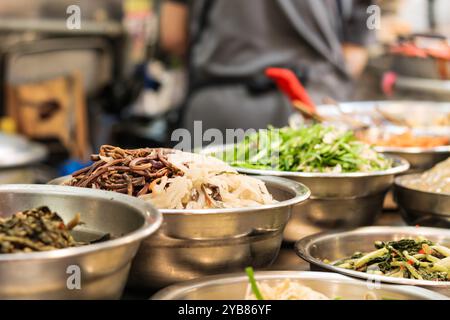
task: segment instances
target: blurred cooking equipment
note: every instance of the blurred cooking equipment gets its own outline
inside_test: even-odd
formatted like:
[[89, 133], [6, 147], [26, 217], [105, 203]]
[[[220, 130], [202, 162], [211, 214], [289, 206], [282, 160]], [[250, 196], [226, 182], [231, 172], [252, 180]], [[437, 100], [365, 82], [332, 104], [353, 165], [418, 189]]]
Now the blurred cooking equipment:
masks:
[[32, 183], [36, 182], [37, 174], [36, 169], [36, 165], [45, 159], [47, 155], [47, 149], [42, 145], [28, 141], [27, 139], [21, 136], [9, 134], [0, 133], [0, 152], [3, 156], [0, 160], [0, 184], [25, 183]]
[[37, 140], [55, 139], [61, 143], [73, 158], [80, 159], [86, 159], [91, 151], [89, 144], [87, 124], [88, 120], [82, 79], [80, 73], [75, 73], [64, 76], [59, 76], [48, 80], [8, 86], [8, 114], [15, 122], [20, 133]]
[[[72, 2], [65, 0], [39, 0], [31, 5], [29, 1], [17, 0], [13, 4], [0, 6], [0, 86], [19, 86], [37, 83], [76, 74], [80, 75], [82, 86], [80, 97], [87, 105], [88, 125], [90, 136], [89, 142], [94, 147], [104, 143], [111, 133], [112, 124], [135, 97], [140, 85], [133, 72], [134, 66], [127, 57], [129, 50], [128, 42], [129, 38], [121, 21], [124, 8], [120, 0], [103, 1], [93, 0], [81, 0], [76, 3], [82, 9], [82, 27], [78, 29], [69, 28], [67, 22], [69, 14], [65, 11]], [[58, 140], [41, 139], [47, 145], [53, 162], [59, 163], [67, 158], [68, 152]], [[9, 98], [0, 90], [0, 114], [5, 114]], [[27, 10], [22, 10], [25, 5]]]
[[402, 76], [414, 78], [419, 78], [443, 80], [450, 80], [450, 45], [446, 37], [434, 34], [413, 34], [406, 37], [401, 38], [398, 43], [391, 47], [390, 52], [393, 55], [392, 70]]
[[322, 117], [317, 114], [315, 105], [306, 90], [303, 86], [300, 81], [292, 70], [284, 68], [267, 68], [265, 71], [266, 76], [274, 80], [278, 87], [278, 89], [290, 99], [293, 106], [295, 108], [306, 117], [311, 118], [319, 122], [323, 121]]

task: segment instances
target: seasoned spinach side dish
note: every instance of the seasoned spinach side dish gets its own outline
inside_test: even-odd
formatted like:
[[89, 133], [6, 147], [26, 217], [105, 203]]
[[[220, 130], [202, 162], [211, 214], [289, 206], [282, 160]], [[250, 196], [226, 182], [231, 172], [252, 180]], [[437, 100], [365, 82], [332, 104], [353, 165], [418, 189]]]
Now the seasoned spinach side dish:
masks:
[[[352, 256], [330, 264], [338, 267], [373, 274], [401, 278], [437, 281], [450, 281], [450, 249], [447, 247], [423, 238], [417, 239], [402, 239], [398, 241], [391, 241], [387, 242], [377, 241], [374, 244], [376, 250], [367, 253], [355, 252]], [[325, 263], [331, 263], [326, 260]]]
[[296, 129], [288, 127], [277, 129], [272, 127], [247, 136], [231, 150], [223, 154], [224, 160], [236, 167], [255, 169], [269, 169], [281, 171], [306, 172], [333, 172], [337, 173], [382, 171], [392, 167], [392, 161], [379, 154], [368, 145], [358, 140], [352, 132], [318, 124], [313, 126]]
[[15, 213], [12, 217], [0, 218], [0, 254], [12, 253], [29, 252], [46, 251], [71, 247], [83, 245], [88, 243], [77, 242], [70, 233], [70, 230], [80, 223], [80, 218], [78, 214], [69, 222], [65, 224], [61, 217], [46, 206]]

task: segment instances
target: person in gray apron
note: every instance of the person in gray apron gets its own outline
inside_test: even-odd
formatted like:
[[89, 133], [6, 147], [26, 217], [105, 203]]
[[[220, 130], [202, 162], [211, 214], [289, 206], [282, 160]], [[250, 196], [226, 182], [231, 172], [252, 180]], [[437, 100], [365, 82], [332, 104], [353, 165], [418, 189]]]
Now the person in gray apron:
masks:
[[[306, 87], [315, 102], [319, 104], [324, 97], [330, 97], [343, 101], [351, 97], [353, 84], [351, 75], [347, 68], [343, 52], [343, 43], [352, 43], [359, 46], [365, 46], [370, 38], [370, 31], [366, 26], [367, 15], [366, 10], [372, 1], [342, 0], [194, 0], [187, 5], [190, 17], [188, 58], [189, 64], [189, 93], [182, 111], [182, 126], [192, 131], [194, 121], [202, 121], [202, 129], [217, 128], [223, 132], [228, 128], [256, 129], [264, 128], [268, 125], [285, 126], [292, 109], [289, 102], [264, 76], [264, 70], [268, 67], [288, 67], [298, 72], [306, 81]], [[179, 2], [183, 0], [170, 0]]]

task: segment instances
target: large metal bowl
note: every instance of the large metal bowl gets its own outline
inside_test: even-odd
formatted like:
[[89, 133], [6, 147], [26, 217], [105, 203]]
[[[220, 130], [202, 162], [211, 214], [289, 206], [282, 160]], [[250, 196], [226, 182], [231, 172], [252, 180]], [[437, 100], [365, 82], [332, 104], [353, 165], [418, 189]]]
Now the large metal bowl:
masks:
[[[108, 232], [114, 239], [89, 245], [43, 252], [4, 254], [0, 254], [0, 299], [116, 299], [120, 297], [127, 280], [131, 262], [138, 249], [140, 242], [158, 229], [162, 222], [162, 215], [149, 204], [123, 195], [105, 191], [60, 186], [42, 185], [2, 185], [0, 189], [0, 217], [6, 217], [20, 211], [45, 205], [57, 213], [66, 221], [70, 220], [76, 213], [80, 213], [81, 219], [85, 224], [75, 228], [73, 234], [76, 240], [87, 241], [99, 238]], [[80, 290], [76, 287], [78, 274], [80, 278]], [[74, 288], [67, 284], [75, 284]]]
[[132, 286], [159, 288], [178, 282], [215, 274], [240, 271], [247, 266], [251, 265], [258, 269], [270, 266], [277, 256], [282, 242], [284, 229], [290, 217], [293, 206], [307, 199], [310, 194], [309, 189], [299, 183], [276, 177], [257, 177], [265, 182], [269, 191], [279, 203], [255, 207], [228, 209], [178, 210], [160, 210], [164, 216], [164, 222], [160, 230], [154, 235], [143, 242], [132, 267], [130, 278]]
[[353, 230], [322, 233], [306, 237], [298, 241], [295, 246], [295, 250], [300, 257], [310, 263], [311, 270], [322, 271], [331, 271], [377, 283], [378, 282], [421, 286], [440, 291], [442, 293], [448, 295], [450, 292], [450, 281], [444, 282], [398, 278], [376, 275], [340, 268], [324, 263], [324, 259], [335, 261], [350, 256], [355, 252], [365, 252], [374, 251], [374, 241], [395, 241], [404, 238], [415, 238], [419, 236], [423, 236], [432, 241], [446, 245], [450, 245], [450, 230], [436, 228], [414, 227], [364, 227]]
[[[397, 286], [382, 284], [378, 286], [333, 273], [317, 272], [281, 271], [271, 271], [269, 272], [257, 272], [255, 276], [258, 281], [277, 282], [287, 279], [291, 279], [322, 293], [332, 299], [338, 297], [345, 300], [362, 300], [369, 292], [374, 294], [379, 299], [414, 300], [447, 300], [447, 297], [432, 291], [421, 288], [409, 286]], [[164, 289], [153, 296], [152, 299], [157, 300], [244, 300], [248, 285], [248, 278], [242, 274], [232, 274], [209, 277], [174, 285]]]
[[[352, 173], [322, 173], [290, 172], [236, 168], [241, 173], [252, 175], [279, 176], [305, 184], [311, 191], [311, 197], [307, 202], [295, 207], [284, 234], [284, 240], [293, 242], [297, 241], [300, 237], [330, 229], [356, 227], [373, 224], [377, 216], [382, 210], [385, 195], [393, 183], [395, 175], [400, 174], [408, 170], [409, 166], [408, 162], [400, 158], [391, 156], [394, 161], [394, 166], [389, 170], [364, 173], [360, 172]], [[230, 146], [219, 146], [205, 149], [204, 153], [221, 157], [221, 153]]]
[[442, 146], [425, 148], [419, 147], [386, 147], [376, 146], [375, 149], [376, 151], [391, 155], [400, 157], [404, 159], [410, 163], [410, 170], [406, 173], [421, 172], [432, 167], [436, 164], [446, 159], [450, 156], [450, 146]]
[[422, 191], [405, 186], [404, 181], [416, 177], [421, 174], [411, 174], [395, 178], [394, 191], [395, 199], [399, 206], [403, 217], [406, 222], [411, 225], [416, 225], [446, 228], [450, 228], [450, 194], [439, 193]]
[[[160, 288], [178, 282], [215, 274], [238, 271], [249, 265], [259, 268], [268, 267], [277, 257], [283, 237], [283, 232], [290, 217], [292, 208], [297, 204], [306, 200], [310, 195], [309, 189], [300, 183], [277, 177], [261, 177], [257, 177], [264, 181], [269, 191], [278, 202], [274, 204], [255, 207], [224, 209], [177, 210], [161, 209], [164, 217], [164, 223], [157, 233], [144, 241], [133, 263], [130, 275], [130, 285], [137, 287]], [[69, 177], [63, 177], [49, 182], [55, 184], [61, 184], [67, 181]]]

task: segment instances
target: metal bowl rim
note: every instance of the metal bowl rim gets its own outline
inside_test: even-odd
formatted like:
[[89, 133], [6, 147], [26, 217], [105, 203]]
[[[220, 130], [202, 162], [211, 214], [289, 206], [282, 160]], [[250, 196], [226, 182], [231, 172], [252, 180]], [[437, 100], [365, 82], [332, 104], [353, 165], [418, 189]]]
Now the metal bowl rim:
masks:
[[[368, 105], [380, 104], [383, 105], [392, 106], [392, 104], [410, 105], [412, 104], [419, 105], [430, 104], [434, 105], [438, 108], [442, 108], [446, 110], [450, 110], [450, 102], [446, 102], [429, 100], [420, 101], [422, 100], [390, 100], [385, 99], [381, 100], [377, 100], [357, 101], [346, 101], [338, 103], [342, 105], [354, 106], [359, 105], [363, 105], [365, 106], [360, 108], [365, 109], [367, 104]], [[320, 110], [321, 107], [331, 107], [335, 105], [326, 103], [325, 104], [321, 104], [317, 106]]]
[[445, 146], [429, 147], [400, 147], [378, 146], [374, 146], [375, 150], [382, 153], [393, 153], [410, 155], [411, 154], [441, 154], [450, 153], [450, 145], [443, 145]]
[[405, 185], [403, 180], [407, 180], [409, 178], [413, 177], [417, 177], [421, 175], [421, 173], [415, 173], [413, 174], [409, 174], [400, 176], [395, 178], [394, 181], [394, 186], [398, 188], [402, 188], [411, 191], [419, 193], [426, 195], [433, 196], [447, 197], [450, 196], [450, 193], [441, 193], [429, 191], [425, 191], [418, 189], [409, 187]]
[[380, 231], [388, 231], [391, 233], [401, 232], [402, 233], [409, 233], [413, 235], [417, 234], [421, 231], [429, 233], [447, 233], [450, 240], [450, 230], [446, 229], [426, 227], [398, 227], [376, 226], [374, 227], [363, 227], [355, 229], [348, 229], [333, 231], [322, 232], [302, 238], [295, 243], [295, 251], [299, 257], [308, 262], [324, 269], [348, 276], [351, 276], [356, 278], [374, 281], [378, 281], [385, 283], [432, 287], [450, 287], [450, 281], [444, 281], [440, 282], [428, 280], [420, 280], [396, 278], [386, 276], [367, 274], [367, 273], [344, 269], [329, 265], [318, 259], [310, 255], [306, 250], [307, 245], [309, 246], [321, 239], [325, 238], [334, 238], [338, 235], [349, 234], [353, 234], [376, 233]]
[[398, 156], [386, 155], [387, 158], [395, 159], [397, 165], [389, 169], [380, 171], [362, 172], [333, 173], [311, 172], [304, 172], [282, 171], [273, 170], [255, 169], [251, 169], [239, 167], [235, 167], [239, 172], [247, 174], [258, 175], [269, 175], [285, 177], [292, 177], [315, 178], [334, 178], [332, 179], [341, 178], [367, 178], [379, 176], [395, 175], [400, 173], [405, 172], [411, 167], [408, 161]]
[[[230, 274], [215, 275], [187, 281], [169, 286], [159, 291], [150, 298], [151, 300], [179, 299], [180, 294], [183, 294], [193, 290], [214, 285], [226, 284], [230, 284], [248, 280], [247, 275], [240, 273], [232, 273]], [[341, 274], [329, 272], [305, 271], [255, 271], [255, 277], [257, 281], [272, 280], [291, 279], [300, 280], [309, 279], [321, 281], [334, 281], [342, 283], [348, 283], [356, 285], [363, 285], [364, 282]], [[399, 293], [420, 295], [425, 298], [444, 300], [450, 300], [450, 298], [436, 292], [431, 291], [427, 289], [419, 287], [406, 285], [404, 286], [396, 286], [388, 284], [381, 284], [387, 291], [395, 291]]]
[[[284, 171], [260, 169], [253, 169], [233, 166], [238, 172], [253, 175], [277, 176], [286, 177], [294, 177], [317, 178], [359, 178], [376, 176], [395, 175], [407, 171], [410, 167], [409, 162], [401, 157], [389, 154], [385, 154], [384, 156], [394, 160], [394, 166], [386, 170], [379, 171], [363, 172], [330, 173], [318, 172], [306, 172]], [[230, 144], [226, 145], [211, 146], [203, 149], [201, 153], [207, 155], [211, 155], [211, 153], [219, 151], [226, 150], [235, 145]]]
[[[281, 177], [267, 176], [258, 176], [257, 178], [262, 180], [266, 183], [271, 182], [278, 183], [284, 187], [295, 192], [295, 196], [289, 199], [272, 204], [251, 207], [231, 208], [205, 209], [157, 209], [164, 215], [202, 215], [236, 213], [252, 212], [258, 210], [271, 210], [295, 205], [308, 199], [311, 195], [310, 189], [302, 183]], [[71, 176], [65, 176], [54, 179], [48, 183], [54, 185], [58, 183]], [[134, 199], [140, 199], [127, 195], [122, 195]], [[84, 188], [80, 188], [86, 190], [94, 190], [96, 189]], [[140, 200], [145, 202], [151, 203], [148, 201]], [[66, 186], [70, 188], [75, 188], [70, 186]], [[118, 193], [110, 191], [115, 194]]]
[[116, 201], [138, 210], [145, 221], [143, 225], [137, 229], [123, 236], [108, 241], [78, 247], [74, 247], [41, 252], [19, 253], [0, 254], [0, 262], [20, 261], [27, 260], [54, 259], [86, 254], [98, 251], [105, 250], [117, 247], [142, 240], [152, 234], [161, 226], [163, 219], [162, 214], [151, 205], [143, 201], [117, 193], [108, 191], [55, 185], [12, 184], [10, 185], [4, 185], [0, 186], [0, 191], [19, 191], [22, 193], [39, 193], [65, 195], [69, 193], [91, 198], [97, 198]]

